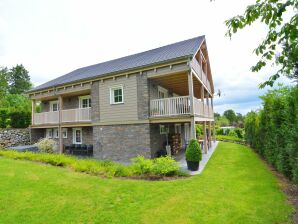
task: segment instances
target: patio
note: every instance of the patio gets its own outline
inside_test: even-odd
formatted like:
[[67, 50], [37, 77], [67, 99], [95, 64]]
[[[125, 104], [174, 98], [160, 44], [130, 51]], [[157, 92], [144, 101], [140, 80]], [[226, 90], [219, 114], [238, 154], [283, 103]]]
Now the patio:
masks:
[[201, 173], [204, 169], [209, 160], [210, 159], [218, 144], [218, 141], [212, 141], [211, 144], [211, 146], [208, 151], [207, 154], [203, 153], [202, 154], [202, 160], [200, 161], [199, 170], [197, 171], [189, 171], [187, 168], [187, 164], [185, 158], [185, 151], [176, 157], [176, 160], [181, 164], [181, 168], [185, 171], [186, 171], [191, 175], [196, 175]]

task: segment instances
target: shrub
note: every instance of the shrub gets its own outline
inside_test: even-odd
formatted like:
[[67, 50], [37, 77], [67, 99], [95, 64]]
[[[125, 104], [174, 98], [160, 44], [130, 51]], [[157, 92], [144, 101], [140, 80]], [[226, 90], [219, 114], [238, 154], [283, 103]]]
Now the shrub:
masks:
[[0, 109], [0, 128], [6, 128], [8, 124], [9, 113], [8, 109]]
[[185, 155], [186, 156], [186, 160], [189, 161], [198, 162], [202, 160], [202, 153], [201, 148], [197, 140], [195, 139], [191, 139], [189, 145], [187, 147]]
[[228, 136], [234, 137], [238, 138], [238, 136], [237, 134], [234, 130], [230, 130], [228, 134]]
[[244, 140], [234, 136], [221, 135], [217, 135], [216, 138], [218, 141], [233, 142], [231, 143], [245, 144], [245, 141]]
[[145, 157], [143, 156], [137, 156], [137, 157], [132, 159], [133, 164], [132, 166], [134, 170], [135, 173], [141, 175], [151, 173], [153, 168], [153, 160], [143, 158]]
[[25, 111], [13, 111], [9, 113], [10, 119], [10, 126], [14, 128], [26, 128], [30, 125], [31, 121], [31, 112]]
[[57, 144], [54, 140], [46, 138], [39, 140], [36, 144], [36, 145], [38, 148], [40, 152], [49, 153], [54, 153], [54, 148], [55, 148]]
[[236, 132], [238, 138], [242, 138], [240, 139], [244, 138], [244, 129], [242, 128], [237, 128], [233, 130]]
[[162, 157], [154, 159], [153, 163], [152, 172], [154, 174], [164, 176], [172, 176], [178, 174], [179, 170], [180, 170], [179, 165], [179, 163], [177, 162], [172, 158], [168, 156], [164, 157]]
[[77, 172], [82, 172], [87, 173], [93, 175], [105, 177], [132, 177], [141, 176], [142, 178], [146, 178], [154, 176], [156, 177], [171, 176], [187, 176], [187, 174], [179, 169], [179, 165], [173, 158], [167, 157], [157, 158], [153, 160], [145, 158], [141, 156], [133, 159], [134, 163], [131, 165], [126, 166], [115, 162], [107, 161], [101, 161], [93, 159], [78, 159], [74, 157], [61, 154], [36, 153], [30, 152], [19, 152], [11, 150], [0, 150], [0, 156], [4, 156], [8, 158], [41, 162], [55, 166], [69, 167], [70, 168]]

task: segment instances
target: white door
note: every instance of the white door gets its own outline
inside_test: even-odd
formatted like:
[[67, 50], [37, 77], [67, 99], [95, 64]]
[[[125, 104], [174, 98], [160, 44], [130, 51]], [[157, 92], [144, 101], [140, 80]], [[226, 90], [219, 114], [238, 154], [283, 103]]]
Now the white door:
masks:
[[73, 128], [73, 144], [82, 144], [82, 129], [80, 128]]

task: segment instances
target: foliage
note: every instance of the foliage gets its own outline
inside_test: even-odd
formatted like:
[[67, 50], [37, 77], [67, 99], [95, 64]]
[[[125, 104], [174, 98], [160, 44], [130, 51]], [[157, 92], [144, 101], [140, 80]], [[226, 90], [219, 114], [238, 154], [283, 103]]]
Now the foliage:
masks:
[[9, 119], [9, 111], [5, 108], [1, 109], [0, 110], [0, 128], [5, 128], [7, 127], [9, 122], [8, 117]]
[[54, 153], [55, 151], [55, 147], [57, 144], [54, 140], [46, 138], [42, 138], [44, 139], [40, 139], [36, 144], [36, 145], [38, 148], [40, 152], [47, 153]]
[[238, 137], [237, 133], [233, 130], [230, 130], [228, 134], [228, 136], [233, 137], [239, 138]]
[[186, 176], [187, 174], [181, 171], [177, 162], [173, 159], [169, 157], [162, 157], [154, 159], [145, 159], [142, 155], [132, 159], [133, 164], [126, 166], [115, 162], [107, 161], [103, 161], [92, 159], [78, 159], [74, 157], [60, 154], [53, 154], [53, 146], [57, 143], [50, 139], [43, 139], [36, 143], [41, 153], [23, 152], [19, 152], [11, 150], [0, 150], [0, 156], [8, 157], [8, 158], [25, 160], [41, 162], [55, 166], [69, 167], [75, 171], [87, 173], [93, 175], [107, 177], [135, 177], [140, 176], [144, 178], [155, 176], [157, 177], [172, 176]]
[[32, 85], [30, 81], [30, 77], [27, 70], [26, 70], [22, 64], [20, 65], [16, 65], [16, 66], [11, 68], [8, 73], [9, 91], [10, 94], [21, 94], [31, 89]]
[[221, 127], [226, 126], [230, 125], [229, 124], [229, 120], [224, 116], [219, 117], [216, 121], [215, 119], [216, 125], [217, 125]]
[[25, 128], [29, 126], [31, 122], [31, 114], [30, 112], [20, 111], [14, 111], [10, 112], [10, 126], [13, 128]]
[[248, 114], [245, 123], [245, 137], [248, 143], [277, 169], [298, 184], [298, 87], [281, 87], [277, 89], [268, 91], [265, 95], [261, 97], [263, 104], [263, 109], [258, 112], [252, 112]]
[[237, 137], [242, 139], [243, 137], [244, 139], [244, 128], [235, 128], [234, 130], [237, 135]]
[[236, 113], [231, 109], [224, 111], [223, 116], [224, 116], [229, 120], [229, 124], [232, 125], [236, 122], [237, 118]]
[[202, 151], [200, 145], [196, 139], [191, 139], [189, 145], [188, 145], [185, 153], [186, 159], [187, 161], [200, 162], [202, 159]]
[[166, 156], [167, 157], [162, 157], [156, 158], [152, 160], [150, 159], [146, 159], [142, 156], [138, 156], [138, 157], [132, 159], [133, 163], [131, 167], [132, 169], [132, 173], [139, 175], [147, 175], [168, 176], [173, 176], [178, 175], [180, 170], [179, 165], [175, 160], [170, 157]]
[[199, 124], [196, 124], [196, 136], [202, 136], [203, 134], [203, 125]]
[[229, 142], [240, 144], [245, 144], [245, 140], [234, 136], [224, 135], [216, 135], [216, 140], [220, 141]]
[[0, 96], [5, 96], [8, 92], [8, 69], [5, 67], [0, 67]]
[[[266, 37], [255, 50], [256, 56], [261, 56], [258, 62], [251, 68], [253, 72], [258, 72], [269, 62], [274, 60], [276, 65], [279, 65], [279, 70], [269, 78], [270, 79], [259, 86], [264, 88], [266, 85], [273, 86], [274, 83], [282, 74], [297, 81], [298, 77], [298, 14], [296, 13], [298, 8], [298, 0], [257, 0], [255, 4], [248, 6], [244, 14], [236, 16], [226, 21], [226, 26], [228, 27], [227, 36], [231, 37], [233, 34], [259, 20], [268, 27], [268, 32]], [[292, 17], [287, 21], [284, 20], [286, 12]]]
[[[51, 166], [47, 166], [37, 163], [19, 161], [0, 157], [0, 178], [1, 182], [0, 195], [0, 223], [45, 223], [50, 224], [63, 223], [111, 223], [115, 224], [130, 223], [161, 223], [165, 224], [182, 223], [241, 223], [245, 224], [258, 223], [266, 224], [279, 223], [291, 223], [291, 215], [294, 209], [286, 200], [286, 196], [281, 190], [276, 178], [258, 157], [248, 147], [236, 144], [220, 142], [201, 175], [197, 175], [192, 177], [168, 181], [143, 181], [124, 178], [119, 179], [109, 178], [97, 178], [102, 175], [93, 176], [72, 172], [68, 169], [63, 169]], [[51, 157], [67, 157], [61, 155], [53, 154], [47, 154]], [[77, 160], [76, 158], [68, 156], [69, 160]]]

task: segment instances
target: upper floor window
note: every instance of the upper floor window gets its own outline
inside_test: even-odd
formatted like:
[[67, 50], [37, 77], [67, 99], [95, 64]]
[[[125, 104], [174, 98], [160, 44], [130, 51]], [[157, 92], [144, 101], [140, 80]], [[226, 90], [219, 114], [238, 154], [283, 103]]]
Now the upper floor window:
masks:
[[90, 108], [91, 106], [91, 99], [90, 95], [86, 96], [82, 96], [78, 99], [80, 100], [79, 103], [79, 107], [82, 108]]
[[50, 101], [50, 111], [58, 111], [59, 109], [59, 105], [58, 101]]
[[110, 103], [113, 104], [117, 104], [124, 103], [123, 90], [123, 85], [117, 85], [119, 86], [114, 86], [110, 88]]

